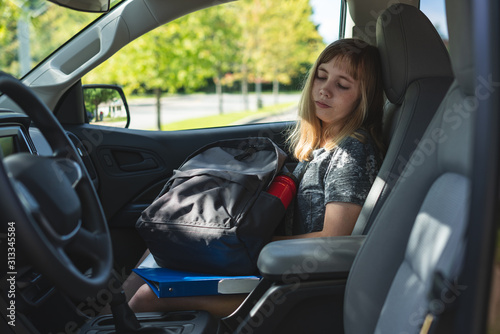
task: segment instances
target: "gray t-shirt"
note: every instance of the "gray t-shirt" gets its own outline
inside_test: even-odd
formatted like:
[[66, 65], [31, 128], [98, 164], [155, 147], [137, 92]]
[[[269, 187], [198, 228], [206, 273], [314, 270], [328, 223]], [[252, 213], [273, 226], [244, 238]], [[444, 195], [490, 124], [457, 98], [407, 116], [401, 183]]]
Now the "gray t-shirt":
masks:
[[363, 132], [365, 138], [364, 143], [352, 137], [345, 138], [337, 147], [330, 151], [321, 148], [313, 151], [313, 158], [309, 163], [300, 161], [293, 173], [298, 177], [306, 168], [299, 186], [293, 216], [293, 234], [307, 233], [321, 231], [323, 227], [326, 205], [331, 202], [345, 202], [363, 205], [371, 186], [375, 179], [381, 164], [382, 158], [370, 136]]

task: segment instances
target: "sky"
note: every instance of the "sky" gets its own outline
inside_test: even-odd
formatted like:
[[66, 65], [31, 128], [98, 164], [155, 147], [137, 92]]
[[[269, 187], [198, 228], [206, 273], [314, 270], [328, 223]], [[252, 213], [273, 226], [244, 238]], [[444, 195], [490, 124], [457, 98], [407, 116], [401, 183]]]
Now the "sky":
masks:
[[[324, 40], [325, 43], [331, 43], [338, 38], [340, 10], [340, 0], [310, 0], [310, 3], [313, 8], [313, 14], [312, 18], [314, 23], [319, 24], [319, 31]], [[435, 25], [438, 31], [444, 38], [448, 37], [447, 27], [445, 17], [445, 11], [444, 0], [420, 0], [421, 6], [420, 4], [421, 9]]]
[[447, 27], [445, 12], [445, 5], [444, 0], [438, 0], [440, 1], [432, 0], [421, 0], [421, 4], [420, 7], [421, 9], [436, 27], [438, 31], [443, 38], [448, 38], [448, 34]]
[[313, 8], [313, 14], [312, 18], [315, 23], [320, 25], [319, 27], [319, 31], [325, 42], [326, 43], [330, 43], [337, 39], [338, 39], [339, 23], [338, 25], [340, 14], [340, 0], [310, 0], [310, 3]]

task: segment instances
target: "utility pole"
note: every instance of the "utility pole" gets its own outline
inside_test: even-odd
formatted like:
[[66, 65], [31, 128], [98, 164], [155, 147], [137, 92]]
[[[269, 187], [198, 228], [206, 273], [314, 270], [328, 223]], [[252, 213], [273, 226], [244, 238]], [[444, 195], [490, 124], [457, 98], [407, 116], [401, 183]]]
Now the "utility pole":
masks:
[[23, 10], [21, 15], [18, 20], [17, 25], [17, 36], [19, 45], [18, 48], [18, 54], [20, 69], [20, 73], [19, 73], [21, 77], [28, 73], [31, 68], [31, 58], [30, 41], [29, 14]]
[[15, 0], [14, 2], [22, 11], [17, 23], [17, 36], [19, 44], [18, 49], [18, 58], [20, 66], [20, 77], [21, 77], [28, 73], [31, 69], [31, 60], [30, 33], [30, 22], [31, 18], [41, 15], [46, 11], [47, 7], [46, 1], [36, 0]]

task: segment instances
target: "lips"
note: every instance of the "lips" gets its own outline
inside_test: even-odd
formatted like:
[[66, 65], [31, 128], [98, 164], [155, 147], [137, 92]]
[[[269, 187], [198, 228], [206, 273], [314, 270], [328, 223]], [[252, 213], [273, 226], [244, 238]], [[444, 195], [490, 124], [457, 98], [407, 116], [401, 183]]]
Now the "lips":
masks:
[[320, 108], [327, 109], [325, 108], [330, 108], [330, 106], [326, 104], [319, 101], [315, 101], [315, 104]]

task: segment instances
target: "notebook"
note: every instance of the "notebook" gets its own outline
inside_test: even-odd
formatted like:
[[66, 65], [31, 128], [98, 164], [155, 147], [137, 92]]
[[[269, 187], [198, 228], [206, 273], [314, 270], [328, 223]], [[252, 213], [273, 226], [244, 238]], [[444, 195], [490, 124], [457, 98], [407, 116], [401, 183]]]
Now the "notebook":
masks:
[[160, 267], [156, 262], [153, 256], [150, 253], [141, 264], [132, 270], [148, 284], [159, 298], [211, 295], [224, 294], [230, 294], [249, 293], [255, 288], [260, 280], [260, 276], [221, 276], [174, 270]]

